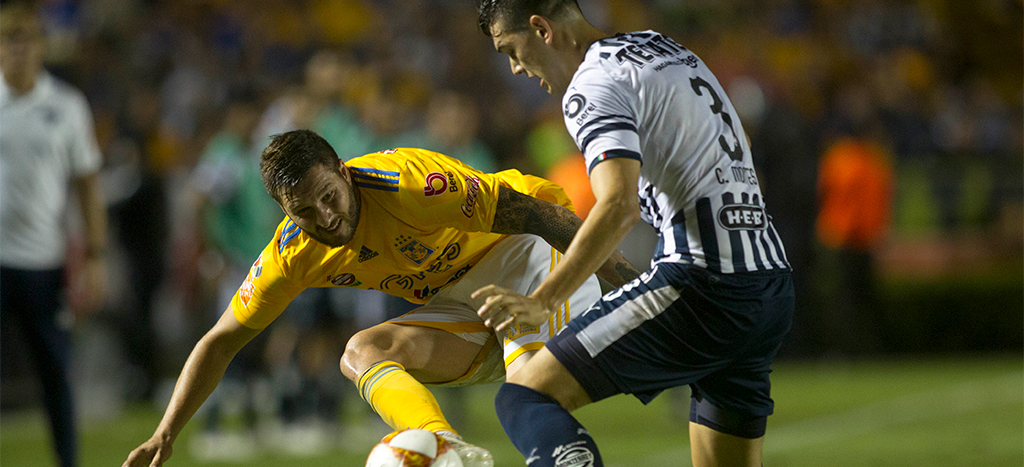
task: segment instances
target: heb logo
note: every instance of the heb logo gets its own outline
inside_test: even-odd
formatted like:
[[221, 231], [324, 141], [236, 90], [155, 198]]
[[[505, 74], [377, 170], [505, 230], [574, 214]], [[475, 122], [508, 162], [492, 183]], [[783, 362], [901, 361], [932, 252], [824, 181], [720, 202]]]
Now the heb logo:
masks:
[[767, 224], [767, 215], [762, 207], [753, 205], [726, 205], [721, 208], [718, 213], [718, 220], [721, 225], [728, 230], [760, 230], [766, 228]]
[[344, 273], [334, 277], [328, 276], [329, 282], [336, 286], [358, 286], [363, 284], [355, 278], [354, 274], [348, 273]]
[[448, 179], [444, 174], [437, 172], [432, 172], [426, 176], [424, 191], [425, 196], [433, 196], [445, 193], [448, 189]]
[[461, 206], [462, 213], [467, 217], [472, 217], [473, 211], [475, 207], [480, 186], [480, 179], [474, 176], [466, 177], [466, 201]]

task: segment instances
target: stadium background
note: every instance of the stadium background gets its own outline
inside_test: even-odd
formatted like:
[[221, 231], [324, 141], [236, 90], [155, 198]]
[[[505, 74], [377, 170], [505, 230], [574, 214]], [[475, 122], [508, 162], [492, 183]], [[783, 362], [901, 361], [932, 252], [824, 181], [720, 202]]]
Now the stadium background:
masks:
[[[1024, 343], [1024, 201], [1022, 143], [1022, 2], [1018, 0], [583, 0], [582, 8], [605, 32], [658, 29], [692, 50], [714, 71], [737, 107], [751, 140], [762, 188], [796, 271], [799, 299], [793, 333], [781, 351], [774, 378], [777, 407], [765, 446], [766, 465], [1021, 465], [1024, 460]], [[84, 91], [93, 107], [111, 213], [113, 295], [103, 308], [86, 314], [69, 295], [70, 311], [75, 318], [75, 383], [82, 423], [82, 465], [115, 465], [153, 432], [183, 359], [214, 316], [217, 290], [230, 269], [195, 203], [196, 165], [220, 132], [237, 127], [257, 135], [289, 108], [299, 116], [291, 122], [325, 132], [343, 158], [397, 146], [419, 146], [457, 156], [486, 171], [511, 167], [559, 180], [586, 206], [585, 176], [562, 124], [558, 99], [549, 98], [532, 80], [510, 74], [507, 61], [478, 30], [472, 3], [462, 0], [180, 0], [49, 0], [36, 3], [48, 31], [48, 69]], [[358, 465], [376, 438], [386, 432], [329, 363], [320, 378], [344, 396], [331, 420], [283, 432], [275, 396], [255, 397], [264, 438], [247, 438], [245, 407], [226, 396], [217, 439], [202, 436], [204, 411], [179, 439], [171, 465]], [[663, 396], [647, 409], [625, 396], [582, 411], [580, 416], [601, 442], [609, 466], [687, 466], [685, 389]], [[15, 341], [5, 338], [0, 393], [0, 464], [53, 465], [35, 383]], [[492, 448], [502, 466], [522, 465], [492, 414], [493, 386], [440, 394], [454, 422], [470, 440]], [[639, 226], [622, 248], [637, 264], [646, 265], [651, 233]], [[843, 204], [833, 192], [852, 177], [855, 186], [874, 187], [875, 196]], [[300, 365], [315, 351], [336, 362], [336, 343], [302, 349], [279, 366]], [[365, 314], [332, 323], [337, 336], [383, 317]], [[152, 359], [139, 361], [139, 338], [152, 343]], [[395, 313], [404, 306], [389, 300], [373, 309]]]

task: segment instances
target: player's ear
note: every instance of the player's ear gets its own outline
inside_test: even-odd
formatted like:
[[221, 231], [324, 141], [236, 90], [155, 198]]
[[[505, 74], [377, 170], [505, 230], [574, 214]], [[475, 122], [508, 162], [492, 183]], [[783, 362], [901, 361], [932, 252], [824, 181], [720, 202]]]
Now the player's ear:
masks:
[[341, 158], [338, 158], [339, 170], [342, 176], [346, 181], [351, 182], [352, 180], [351, 172], [350, 170]]
[[531, 15], [529, 19], [529, 24], [534, 34], [535, 34], [547, 44], [551, 43], [553, 36], [552, 25], [549, 19], [539, 15]]

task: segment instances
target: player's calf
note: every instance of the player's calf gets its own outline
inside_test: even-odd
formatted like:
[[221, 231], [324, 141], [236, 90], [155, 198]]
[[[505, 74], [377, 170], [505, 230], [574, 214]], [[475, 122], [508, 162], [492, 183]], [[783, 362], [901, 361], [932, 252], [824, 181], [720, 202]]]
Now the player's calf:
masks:
[[499, 390], [495, 400], [495, 405], [498, 417], [507, 435], [526, 460], [528, 467], [553, 467], [557, 465], [591, 465], [595, 467], [602, 467], [603, 463], [596, 444], [587, 431], [574, 417], [553, 398], [530, 388], [506, 382]]

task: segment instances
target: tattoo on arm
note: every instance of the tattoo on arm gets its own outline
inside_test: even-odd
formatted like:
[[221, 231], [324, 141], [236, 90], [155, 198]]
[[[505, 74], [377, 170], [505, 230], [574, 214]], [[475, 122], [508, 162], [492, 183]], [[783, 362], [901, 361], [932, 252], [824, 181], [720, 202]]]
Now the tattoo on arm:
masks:
[[495, 233], [506, 234], [520, 234], [527, 233], [537, 235], [543, 238], [556, 249], [564, 253], [581, 225], [583, 221], [567, 208], [528, 196], [503, 186], [499, 188], [499, 194], [495, 216], [491, 231]]
[[[499, 187], [499, 196], [491, 232], [505, 234], [521, 234], [526, 233], [538, 235], [559, 251], [564, 253], [582, 224], [582, 220], [571, 211], [565, 207], [534, 198], [505, 187]], [[618, 251], [614, 251], [608, 260], [597, 272], [597, 275], [614, 286], [619, 287], [633, 280], [641, 274]]]
[[623, 284], [630, 282], [640, 276], [640, 274], [628, 261], [624, 259], [620, 262], [615, 263], [615, 269], [618, 274], [623, 281]]

